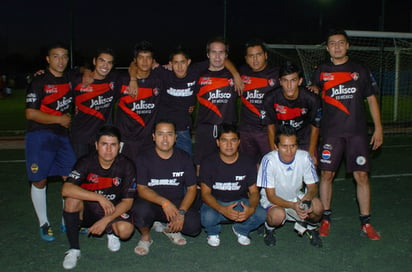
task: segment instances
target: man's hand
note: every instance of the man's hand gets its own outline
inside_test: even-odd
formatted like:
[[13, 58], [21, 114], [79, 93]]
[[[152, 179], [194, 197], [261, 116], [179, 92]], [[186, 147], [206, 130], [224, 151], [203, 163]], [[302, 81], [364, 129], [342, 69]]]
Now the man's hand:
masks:
[[244, 83], [240, 76], [237, 76], [233, 77], [234, 81], [234, 85], [235, 89], [239, 96], [242, 96], [244, 88]]
[[115, 207], [112, 202], [102, 195], [101, 196], [98, 201], [99, 205], [101, 206], [105, 213], [105, 217], [106, 216], [113, 214], [115, 210]]
[[60, 119], [60, 120], [59, 124], [64, 127], [67, 128], [69, 128], [71, 121], [71, 119], [70, 114], [63, 114]]
[[93, 72], [89, 69], [85, 68], [83, 71], [82, 78], [82, 84], [83, 86], [87, 86], [93, 83], [94, 81], [94, 76]]
[[235, 221], [240, 222], [242, 222], [246, 220], [255, 213], [255, 208], [253, 208], [247, 205], [242, 202], [241, 203], [242, 208], [243, 206], [243, 211], [239, 212], [239, 215], [237, 220]]
[[235, 207], [239, 204], [236, 202], [229, 205], [225, 206], [224, 207], [222, 214], [229, 219], [233, 221], [238, 221], [239, 215], [239, 211], [234, 210], [234, 206]]
[[383, 143], [383, 133], [382, 129], [375, 129], [373, 134], [371, 138], [370, 145], [372, 145], [372, 150], [375, 150], [379, 148]]
[[179, 213], [178, 215], [174, 217], [174, 219], [170, 221], [166, 230], [166, 232], [179, 232], [182, 230], [184, 222], [184, 215], [182, 215]]
[[309, 217], [309, 214], [313, 211], [312, 207], [309, 207], [309, 208], [305, 210], [300, 208], [301, 205], [304, 200], [300, 200], [302, 201], [295, 202], [294, 208], [300, 218], [303, 220]]
[[163, 207], [162, 208], [164, 213], [165, 213], [167, 221], [170, 222], [172, 222], [175, 218], [176, 217], [180, 215], [179, 212], [179, 211], [174, 204], [169, 201], [169, 203]]
[[320, 92], [320, 90], [318, 86], [314, 85], [308, 85], [305, 87], [314, 93], [319, 94]]
[[106, 228], [110, 221], [105, 217], [103, 217], [92, 225], [89, 229], [89, 234], [98, 235], [98, 236], [102, 234], [106, 229]]

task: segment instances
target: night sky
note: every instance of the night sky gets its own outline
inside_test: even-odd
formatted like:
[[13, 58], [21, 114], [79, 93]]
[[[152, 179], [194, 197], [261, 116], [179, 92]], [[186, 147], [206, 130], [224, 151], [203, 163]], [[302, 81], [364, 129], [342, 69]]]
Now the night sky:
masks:
[[[9, 69], [18, 62], [14, 61], [10, 64], [10, 59], [30, 59], [27, 69], [39, 66], [44, 58], [44, 48], [53, 41], [61, 41], [67, 43], [73, 42], [75, 62], [90, 58], [98, 47], [112, 47], [117, 55], [117, 66], [127, 66], [131, 58], [134, 44], [141, 40], [153, 41], [157, 54], [157, 58], [160, 63], [166, 62], [168, 53], [180, 43], [189, 50], [194, 60], [201, 60], [205, 58], [205, 44], [212, 36], [224, 34], [224, 0], [198, 1], [194, 0], [162, 1], [110, 1], [110, 4], [103, 4], [108, 1], [87, 0], [55, 1], [48, 0], [38, 1], [3, 0], [1, 6], [0, 27], [0, 69]], [[279, 43], [316, 44], [321, 43], [325, 32], [329, 27], [341, 27], [345, 29], [376, 31], [380, 29], [380, 16], [382, 12], [382, 0], [298, 0], [292, 1], [266, 0], [226, 0], [226, 35], [231, 45], [231, 59], [242, 61], [242, 46], [249, 38], [258, 37], [269, 43]], [[385, 0], [384, 30], [394, 32], [411, 32], [412, 0]]]

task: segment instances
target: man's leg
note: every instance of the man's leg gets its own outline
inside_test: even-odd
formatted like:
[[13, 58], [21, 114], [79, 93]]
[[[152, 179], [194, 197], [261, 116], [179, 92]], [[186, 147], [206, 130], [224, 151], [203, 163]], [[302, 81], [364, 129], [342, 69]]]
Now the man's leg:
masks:
[[331, 207], [332, 195], [333, 189], [332, 191], [333, 180], [335, 176], [336, 172], [332, 171], [321, 170], [320, 191], [320, 198], [323, 205], [324, 209], [321, 222], [321, 227], [320, 225], [319, 232], [320, 236], [327, 236], [329, 233], [331, 217], [331, 212], [332, 214]]
[[39, 221], [40, 227], [40, 235], [43, 240], [48, 241], [54, 241], [55, 238], [51, 229], [47, 214], [47, 198], [46, 194], [47, 188], [47, 179], [42, 180], [37, 182], [32, 182], [31, 189], [31, 198], [35, 212]]
[[66, 269], [72, 269], [77, 265], [77, 261], [80, 257], [79, 233], [80, 221], [80, 212], [83, 207], [83, 201], [71, 198], [66, 198], [64, 204], [63, 218], [64, 218], [66, 226], [66, 233], [69, 243], [69, 249], [70, 250], [66, 251], [63, 263], [63, 267]]

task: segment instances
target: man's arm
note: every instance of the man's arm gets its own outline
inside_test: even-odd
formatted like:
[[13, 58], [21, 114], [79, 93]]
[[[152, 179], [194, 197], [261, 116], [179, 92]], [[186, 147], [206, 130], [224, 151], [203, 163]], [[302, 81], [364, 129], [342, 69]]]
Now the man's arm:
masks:
[[267, 129], [268, 139], [270, 150], [277, 150], [277, 146], [275, 144], [275, 124], [269, 124], [268, 126], [267, 124]]
[[211, 188], [205, 184], [206, 183], [201, 182], [201, 194], [203, 202], [223, 215], [229, 219], [235, 221], [238, 219], [239, 212], [233, 209], [237, 204], [236, 202], [230, 205], [224, 206], [218, 203], [218, 202], [215, 197], [211, 194]]
[[380, 110], [379, 107], [378, 102], [375, 95], [372, 95], [366, 98], [368, 102], [371, 115], [374, 125], [374, 132], [371, 138], [370, 144], [373, 145], [372, 148], [374, 150], [378, 149], [383, 143], [383, 130], [381, 120]]
[[179, 212], [176, 206], [168, 199], [162, 196], [161, 196], [147, 186], [138, 184], [137, 189], [138, 193], [141, 198], [158, 205], [161, 206], [165, 214], [168, 221], [172, 221], [175, 217], [179, 215]]
[[229, 70], [229, 71], [232, 75], [233, 76], [235, 89], [239, 96], [242, 96], [243, 91], [244, 87], [244, 84], [238, 71], [235, 66], [229, 59], [225, 59], [224, 66], [225, 64], [225, 68]]
[[[180, 205], [179, 210], [183, 210], [183, 211], [187, 212], [190, 207], [195, 199], [197, 192], [197, 185], [191, 185], [193, 186], [188, 186], [187, 189], [186, 193]], [[179, 215], [173, 218], [172, 222], [171, 220], [168, 226], [168, 230], [171, 232], [179, 232], [182, 230], [184, 222], [184, 215], [183, 215], [179, 213]]]
[[71, 118], [69, 114], [64, 114], [59, 116], [57, 115], [52, 115], [41, 111], [37, 109], [27, 108], [26, 108], [25, 112], [25, 116], [27, 120], [31, 120], [42, 124], [58, 124], [66, 128], [70, 127]]

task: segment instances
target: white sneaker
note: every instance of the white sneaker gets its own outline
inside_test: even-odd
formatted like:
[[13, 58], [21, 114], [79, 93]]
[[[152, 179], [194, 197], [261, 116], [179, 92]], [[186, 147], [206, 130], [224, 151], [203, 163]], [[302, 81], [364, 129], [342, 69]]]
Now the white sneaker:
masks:
[[220, 244], [220, 240], [219, 235], [210, 235], [207, 237], [207, 241], [210, 246], [215, 247], [219, 246]]
[[66, 251], [63, 263], [63, 268], [66, 269], [72, 269], [76, 267], [77, 263], [77, 261], [80, 257], [80, 249], [69, 249], [71, 250]]
[[108, 241], [107, 246], [110, 251], [115, 252], [119, 251], [121, 246], [120, 240], [116, 235], [112, 234], [107, 234], [107, 237]]
[[166, 227], [167, 226], [163, 223], [159, 221], [155, 221], [153, 224], [152, 228], [155, 232], [162, 233]]
[[239, 244], [246, 246], [250, 245], [251, 241], [247, 236], [239, 234], [239, 232], [238, 234], [232, 225], [232, 227], [233, 233], [237, 236], [238, 240], [237, 240]]

